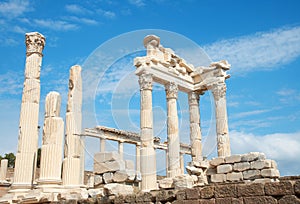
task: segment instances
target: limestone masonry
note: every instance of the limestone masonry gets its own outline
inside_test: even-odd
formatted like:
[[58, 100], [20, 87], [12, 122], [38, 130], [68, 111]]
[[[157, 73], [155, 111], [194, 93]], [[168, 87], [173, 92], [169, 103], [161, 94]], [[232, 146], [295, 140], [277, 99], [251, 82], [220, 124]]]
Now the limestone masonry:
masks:
[[[34, 32], [26, 34], [26, 54], [25, 77], [20, 114], [19, 133], [14, 175], [7, 174], [8, 160], [1, 160], [0, 177], [0, 203], [135, 203], [270, 203], [300, 203], [298, 197], [300, 193], [300, 178], [285, 180], [281, 178], [275, 161], [266, 158], [265, 153], [253, 152], [237, 155], [231, 155], [226, 99], [226, 81], [230, 76], [226, 73], [230, 68], [230, 64], [225, 60], [211, 63], [208, 67], [203, 66], [195, 67], [187, 62], [175, 53], [172, 49], [163, 47], [160, 42], [160, 38], [154, 35], [149, 35], [144, 38], [144, 45], [147, 51], [146, 56], [136, 57], [133, 62], [140, 88], [140, 133], [135, 133], [102, 126], [82, 129], [82, 80], [81, 73], [82, 69], [78, 64], [70, 67], [69, 88], [65, 123], [61, 116], [61, 98], [58, 92], [49, 92], [45, 100], [45, 110], [39, 175], [36, 170], [38, 143], [38, 122], [40, 95], [40, 75], [45, 39], [42, 34]], [[209, 90], [213, 95], [215, 108], [217, 153], [218, 157], [208, 161], [202, 154], [202, 139], [199, 103], [202, 95]], [[159, 83], [165, 87], [165, 98], [167, 107], [167, 142], [162, 142], [153, 132], [152, 88], [154, 83]], [[179, 92], [184, 92], [188, 95], [190, 132], [190, 144], [181, 144], [178, 123], [177, 101]], [[100, 151], [94, 155], [94, 168], [92, 172], [85, 173], [84, 167], [85, 137], [99, 138]], [[166, 152], [166, 177], [158, 176], [156, 170], [156, 152], [157, 148]], [[135, 148], [135, 162], [124, 158], [124, 143], [134, 144]], [[116, 141], [118, 145], [118, 152], [107, 152], [105, 145], [108, 140]], [[191, 155], [191, 161], [184, 167], [184, 154]]]

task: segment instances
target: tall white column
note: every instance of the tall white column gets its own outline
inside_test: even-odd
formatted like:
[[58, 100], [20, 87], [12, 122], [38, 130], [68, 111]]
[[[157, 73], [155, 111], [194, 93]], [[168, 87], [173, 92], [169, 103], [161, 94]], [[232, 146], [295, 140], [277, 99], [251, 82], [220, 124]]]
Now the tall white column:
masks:
[[181, 174], [184, 174], [184, 154], [182, 153], [180, 153], [180, 164]]
[[43, 54], [42, 54], [45, 44], [45, 40], [44, 36], [36, 32], [31, 33], [26, 33], [26, 55], [25, 76], [25, 80], [23, 90], [22, 101], [20, 115], [19, 131], [18, 148], [16, 155], [15, 167], [14, 180], [12, 186], [14, 188], [30, 189], [32, 185], [35, 178], [36, 161], [38, 145], [38, 117], [39, 113], [40, 91], [40, 72]]
[[226, 95], [226, 86], [225, 82], [219, 82], [219, 83], [212, 85], [212, 90], [211, 88], [214, 97], [215, 105], [216, 119], [217, 139], [217, 146], [218, 156], [231, 156], [230, 143], [228, 132], [228, 121], [227, 116]]
[[118, 150], [121, 160], [125, 159], [124, 158], [124, 154], [123, 156], [124, 152], [124, 143], [121, 141], [119, 141], [118, 144]]
[[178, 91], [178, 87], [175, 83], [171, 82], [165, 85], [165, 87], [167, 100], [167, 123], [168, 145], [168, 169], [167, 176], [170, 177], [174, 177], [180, 175], [180, 143], [178, 132], [178, 122], [177, 103]]
[[106, 143], [106, 139], [102, 138], [100, 138], [100, 152], [105, 152]]
[[137, 144], [136, 147], [136, 171], [140, 171], [140, 145]]
[[71, 67], [70, 71], [69, 88], [67, 109], [66, 118], [66, 131], [64, 152], [63, 171], [63, 185], [69, 187], [77, 187], [83, 184], [83, 176], [84, 170], [82, 164], [82, 154], [84, 149], [82, 141], [79, 135], [81, 134], [82, 130], [82, 115], [81, 111], [82, 105], [82, 86], [81, 71], [81, 67], [77, 65]]
[[190, 92], [188, 95], [189, 106], [190, 126], [190, 140], [192, 157], [192, 161], [200, 161], [203, 159], [202, 156], [202, 136], [200, 124], [200, 120], [199, 101], [199, 94], [194, 92]]
[[8, 160], [7, 159], [3, 159], [1, 160], [0, 175], [0, 183], [2, 182], [6, 182], [6, 177], [8, 164]]
[[62, 154], [62, 148], [64, 133], [64, 122], [60, 115], [60, 110], [61, 98], [58, 92], [51, 92], [46, 96], [45, 109], [45, 116], [43, 132], [43, 139], [41, 151], [40, 176], [38, 184], [61, 184], [61, 176]]
[[154, 147], [153, 136], [153, 123], [152, 100], [152, 75], [147, 73], [143, 73], [143, 74], [139, 76], [139, 80], [141, 99], [140, 105], [141, 105], [140, 123], [141, 133], [141, 149], [140, 147], [141, 152], [140, 157], [141, 155], [141, 176], [142, 174], [141, 190], [145, 191], [149, 191], [157, 188], [156, 169], [156, 156]]

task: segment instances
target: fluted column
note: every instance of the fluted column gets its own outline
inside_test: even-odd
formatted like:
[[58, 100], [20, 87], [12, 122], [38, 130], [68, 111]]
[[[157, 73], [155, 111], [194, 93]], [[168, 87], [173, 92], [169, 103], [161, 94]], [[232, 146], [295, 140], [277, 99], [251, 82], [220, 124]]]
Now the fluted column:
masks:
[[152, 100], [152, 75], [145, 73], [139, 76], [139, 80], [141, 99], [140, 106], [141, 104], [140, 122], [141, 134], [141, 146], [140, 150], [141, 162], [141, 173], [142, 177], [141, 188], [144, 191], [149, 191], [153, 189], [157, 189], [156, 168], [156, 156], [154, 147], [153, 136], [153, 123]]
[[0, 183], [5, 183], [6, 181], [6, 177], [8, 164], [8, 160], [7, 159], [3, 159], [1, 160], [0, 173]]
[[199, 94], [194, 92], [190, 92], [188, 95], [189, 106], [190, 130], [190, 140], [192, 157], [192, 161], [201, 161], [202, 159], [202, 137], [200, 124], [200, 120], [199, 101]]
[[106, 139], [102, 138], [100, 138], [100, 152], [105, 152], [106, 143]]
[[140, 171], [140, 145], [137, 144], [136, 147], [136, 171]]
[[123, 156], [124, 152], [124, 143], [121, 141], [119, 141], [118, 144], [118, 152], [120, 156], [121, 160], [125, 159], [124, 158], [124, 154]]
[[165, 85], [165, 87], [167, 100], [167, 123], [168, 145], [168, 169], [167, 176], [169, 177], [173, 177], [177, 176], [181, 174], [180, 169], [180, 142], [178, 132], [178, 122], [177, 103], [178, 91], [178, 87], [175, 83], [171, 82]]
[[220, 82], [216, 84], [213, 84], [211, 89], [214, 97], [215, 105], [216, 120], [217, 138], [217, 146], [218, 156], [227, 156], [231, 155], [230, 144], [230, 142], [228, 132], [228, 121], [227, 116], [226, 95], [226, 86], [225, 82]]
[[39, 179], [38, 184], [61, 184], [61, 175], [62, 153], [62, 147], [64, 132], [64, 120], [60, 117], [60, 112], [61, 98], [58, 92], [51, 92], [46, 96], [45, 109], [45, 116], [43, 132], [43, 138], [41, 152], [40, 175]]
[[180, 153], [180, 164], [181, 174], [184, 174], [184, 154], [182, 153]]
[[83, 176], [84, 170], [82, 164], [82, 156], [84, 148], [80, 136], [82, 129], [82, 115], [81, 111], [82, 105], [82, 86], [81, 71], [81, 67], [77, 65], [71, 67], [70, 71], [69, 88], [67, 109], [66, 118], [66, 131], [64, 152], [63, 171], [63, 185], [70, 187], [77, 187], [83, 184]]
[[16, 156], [14, 179], [12, 187], [17, 188], [29, 189], [32, 185], [35, 178], [36, 161], [38, 145], [38, 117], [39, 113], [40, 91], [40, 72], [43, 54], [42, 54], [45, 44], [45, 40], [44, 36], [36, 32], [31, 33], [26, 33], [26, 55], [25, 76], [25, 80], [23, 90], [22, 101], [20, 115], [19, 131], [18, 148]]

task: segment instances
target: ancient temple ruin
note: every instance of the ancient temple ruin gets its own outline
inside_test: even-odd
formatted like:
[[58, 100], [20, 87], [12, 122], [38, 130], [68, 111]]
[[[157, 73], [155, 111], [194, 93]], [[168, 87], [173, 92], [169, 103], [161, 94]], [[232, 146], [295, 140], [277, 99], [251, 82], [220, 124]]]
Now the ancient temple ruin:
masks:
[[[211, 183], [246, 182], [263, 182], [276, 181], [279, 176], [279, 172], [275, 161], [266, 159], [263, 153], [251, 153], [240, 155], [231, 155], [226, 102], [226, 81], [230, 76], [226, 73], [230, 68], [230, 64], [225, 60], [211, 63], [208, 67], [203, 66], [195, 67], [187, 62], [175, 53], [172, 49], [163, 47], [160, 42], [160, 38], [154, 35], [149, 35], [144, 38], [144, 45], [147, 52], [146, 56], [136, 57], [133, 63], [136, 68], [136, 73], [140, 88], [140, 132], [136, 133], [100, 126], [82, 129], [82, 85], [81, 68], [78, 64], [70, 68], [69, 89], [65, 122], [62, 120], [60, 107], [61, 101], [60, 93], [51, 92], [46, 96], [40, 171], [39, 179], [36, 175], [36, 164], [38, 144], [38, 119], [40, 95], [40, 75], [45, 39], [43, 35], [35, 32], [26, 34], [26, 55], [25, 78], [20, 116], [19, 137], [14, 177], [8, 194], [1, 198], [0, 202], [10, 203], [14, 200], [30, 202], [38, 202], [42, 199], [49, 201], [58, 201], [58, 195], [66, 200], [84, 198], [96, 195], [102, 197], [115, 194], [133, 194], [133, 186], [143, 192], [162, 189], [178, 189], [209, 185]], [[202, 138], [200, 120], [199, 102], [201, 95], [210, 90], [214, 96], [216, 127], [216, 137], [218, 157], [209, 161], [202, 156]], [[163, 142], [153, 134], [152, 89], [153, 82], [161, 84], [165, 87], [167, 106], [167, 142]], [[178, 123], [177, 100], [179, 90], [188, 94], [190, 133], [190, 144], [180, 143], [180, 139]], [[88, 183], [84, 183], [84, 159], [85, 137], [99, 138], [100, 150], [94, 157], [94, 171], [89, 174]], [[166, 178], [158, 180], [156, 169], [156, 149], [163, 149], [167, 154]], [[129, 160], [124, 160], [124, 143], [134, 144], [136, 149], [136, 164]], [[107, 152], [105, 146], [107, 140], [118, 141], [118, 152]], [[7, 160], [1, 160], [0, 183], [7, 183], [5, 174], [7, 166]], [[183, 160], [184, 154], [190, 154], [192, 159], [185, 168]], [[187, 174], [183, 173], [186, 167]]]

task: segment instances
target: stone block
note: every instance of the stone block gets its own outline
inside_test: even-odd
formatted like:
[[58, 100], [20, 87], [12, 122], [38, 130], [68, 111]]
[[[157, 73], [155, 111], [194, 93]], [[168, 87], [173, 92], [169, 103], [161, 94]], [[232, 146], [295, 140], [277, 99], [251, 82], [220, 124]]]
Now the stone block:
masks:
[[200, 189], [200, 197], [204, 199], [212, 198], [214, 195], [214, 191], [215, 187], [213, 186], [206, 186]]
[[210, 175], [217, 174], [217, 169], [215, 168], [208, 168], [206, 172], [206, 175]]
[[192, 178], [195, 184], [196, 183], [198, 182], [198, 176], [196, 175], [191, 175]]
[[276, 161], [272, 160], [271, 161], [271, 168], [278, 169], [277, 166], [277, 165]]
[[249, 162], [259, 160], [265, 160], [266, 158], [264, 153], [256, 152], [250, 152], [250, 153], [242, 155], [241, 161], [244, 162], [248, 161]]
[[267, 178], [260, 178], [256, 179], [250, 182], [256, 183], [260, 183], [275, 182], [276, 180], [277, 179]]
[[109, 172], [105, 173], [103, 175], [103, 181], [105, 184], [110, 183], [113, 181], [113, 173]]
[[250, 169], [251, 166], [249, 162], [238, 162], [240, 163], [235, 163], [233, 166], [234, 171], [241, 171], [239, 172], [244, 171]]
[[266, 195], [279, 196], [289, 195], [294, 194], [294, 189], [292, 183], [289, 181], [279, 181], [281, 182], [276, 182], [266, 183], [265, 186], [265, 193]]
[[226, 180], [229, 181], [233, 181], [231, 182], [236, 181], [241, 181], [243, 180], [243, 176], [242, 172], [232, 172], [227, 174], [226, 175]]
[[250, 163], [251, 165], [251, 169], [260, 169], [271, 168], [272, 166], [272, 161], [270, 160], [263, 160], [259, 161], [254, 161]]
[[278, 178], [280, 175], [279, 170], [275, 169], [263, 169], [261, 170], [261, 174], [263, 177], [274, 178]]
[[125, 170], [125, 162], [120, 160], [118, 161], [111, 161], [103, 163], [100, 163], [95, 161], [94, 166], [94, 173], [96, 174], [100, 174], [108, 172], [113, 172], [121, 170]]
[[213, 159], [209, 162], [211, 166], [217, 166], [221, 164], [225, 163], [225, 161], [224, 157], [217, 157], [219, 158], [215, 158]]
[[237, 189], [235, 184], [228, 184], [226, 185], [217, 185], [215, 188], [215, 198], [220, 198], [231, 197], [235, 197], [236, 199], [237, 195]]
[[270, 196], [258, 196], [256, 197], [244, 197], [244, 204], [277, 204], [277, 200], [274, 198]]
[[94, 155], [94, 162], [98, 163], [102, 163], [110, 161], [120, 161], [121, 159], [119, 153], [115, 152], [99, 152]]
[[243, 184], [237, 185], [238, 197], [242, 197], [257, 196], [261, 196], [265, 195], [264, 189], [264, 185], [261, 183], [251, 183], [249, 184]]
[[295, 194], [300, 195], [300, 180], [297, 180], [294, 185], [294, 188]]
[[125, 168], [129, 170], [134, 170], [134, 162], [131, 160], [125, 160]]
[[116, 171], [113, 175], [113, 179], [112, 177], [113, 182], [119, 183], [124, 182], [127, 180], [128, 176], [127, 172], [124, 170], [120, 170], [122, 171]]
[[233, 169], [232, 165], [230, 164], [223, 164], [218, 166], [217, 167], [217, 173], [219, 174], [228, 173], [232, 171]]
[[194, 166], [200, 168], [206, 169], [209, 168], [210, 165], [208, 160], [204, 160], [202, 161], [193, 161], [189, 163], [191, 165], [189, 166]]
[[193, 200], [198, 200], [196, 199], [200, 198], [200, 193], [198, 188], [193, 188], [191, 189], [187, 189], [185, 190], [186, 194], [186, 197], [189, 201], [190, 199]]
[[104, 196], [103, 188], [97, 188], [95, 189], [88, 189], [88, 193], [90, 197], [97, 197]]
[[232, 198], [231, 204], [244, 204], [243, 199], [244, 198]]
[[193, 178], [189, 175], [182, 175], [178, 176], [173, 179], [174, 183], [174, 186], [176, 190], [180, 190], [188, 188], [192, 188], [193, 186]]
[[211, 182], [216, 183], [221, 183], [226, 181], [226, 175], [224, 174], [215, 174], [211, 175]]
[[163, 179], [158, 181], [159, 185], [160, 188], [167, 189], [172, 188], [174, 187], [173, 183], [173, 179], [171, 178], [165, 178]]
[[186, 195], [185, 190], [179, 190], [176, 194], [176, 200], [186, 200]]
[[167, 202], [171, 202], [175, 200], [176, 198], [175, 192], [172, 190], [161, 190], [157, 192], [156, 197], [156, 202], [160, 202], [164, 203]]
[[104, 193], [107, 195], [126, 195], [133, 194], [133, 187], [128, 185], [119, 184], [115, 183], [111, 183], [104, 185]]
[[103, 183], [103, 179], [101, 175], [96, 175], [92, 176], [94, 177], [94, 184], [95, 186], [99, 185]]
[[136, 199], [136, 198], [135, 194], [128, 194], [130, 195], [126, 195], [124, 201], [127, 203], [135, 203]]
[[231, 204], [232, 202], [232, 198], [219, 198], [215, 199], [215, 204]]
[[203, 170], [200, 168], [199, 168], [192, 166], [186, 166], [186, 169], [189, 175], [195, 175], [199, 176], [199, 175], [203, 174]]
[[227, 163], [227, 164], [240, 162], [242, 157], [241, 155], [233, 155], [225, 157], [225, 163]]
[[278, 200], [278, 204], [300, 204], [300, 199], [298, 198], [294, 195], [285, 195], [287, 196], [283, 196], [282, 198]]
[[193, 200], [188, 204], [192, 204], [196, 203], [195, 204], [199, 203], [200, 204], [215, 204], [215, 199], [213, 198], [211, 199], [207, 200], [209, 199], [200, 199], [196, 201], [194, 201], [194, 203], [193, 202]]
[[248, 171], [244, 171], [243, 174], [243, 178], [246, 179], [254, 179], [259, 178], [261, 177], [261, 173], [260, 170], [246, 170]]

